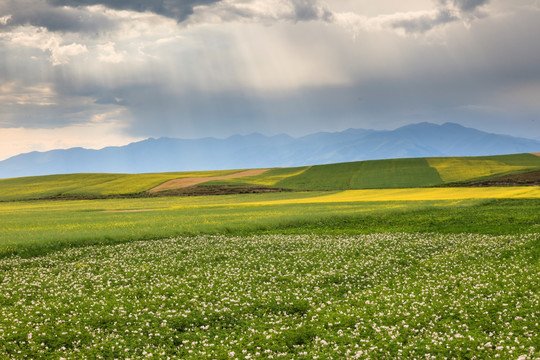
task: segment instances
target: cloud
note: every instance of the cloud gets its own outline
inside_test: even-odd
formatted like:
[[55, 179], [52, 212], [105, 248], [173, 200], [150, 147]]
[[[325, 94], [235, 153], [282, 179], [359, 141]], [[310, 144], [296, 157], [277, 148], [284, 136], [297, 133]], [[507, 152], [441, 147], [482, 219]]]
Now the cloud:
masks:
[[490, 0], [439, 0], [442, 7], [447, 8], [453, 7], [458, 9], [464, 12], [471, 12], [476, 10], [480, 7], [487, 4]]
[[[128, 11], [138, 13], [152, 13], [191, 25], [205, 23], [220, 23], [232, 21], [290, 21], [294, 22], [319, 20], [330, 21], [333, 13], [316, 0], [167, 0], [146, 0], [142, 1], [124, 0], [6, 0], [0, 7], [0, 14], [8, 14], [0, 18], [0, 29], [28, 25], [45, 28], [50, 31], [75, 32], [90, 34], [98, 34], [112, 30], [118, 25], [119, 19], [109, 12], [105, 11], [92, 11], [92, 8], [109, 9], [119, 11]], [[197, 16], [192, 20], [193, 14]]]
[[186, 20], [184, 24], [190, 26], [205, 24], [215, 24], [235, 22], [236, 23], [260, 23], [269, 24], [283, 22], [290, 22], [294, 23], [301, 22], [317, 21], [321, 20], [327, 22], [331, 21], [333, 14], [328, 8], [316, 0], [246, 0], [242, 1], [226, 0], [217, 1], [210, 6], [202, 7], [197, 7], [192, 15]]
[[0, 17], [0, 25], [4, 25], [4, 26], [8, 24], [8, 22], [10, 22], [12, 18], [12, 15], [7, 15]]
[[[298, 135], [321, 130], [333, 131], [351, 127], [395, 127], [407, 122], [468, 120], [471, 126], [482, 117], [488, 117], [478, 106], [493, 109], [487, 122], [538, 118], [539, 50], [530, 35], [540, 31], [538, 13], [517, 5], [504, 1], [427, 0], [366, 2], [308, 0], [132, 1], [114, 0], [92, 1], [0, 0], [0, 89], [0, 128], [23, 127], [31, 129], [94, 126], [104, 114], [111, 114], [110, 121], [125, 124], [114, 131], [132, 136], [175, 136], [180, 137], [219, 136], [256, 131], [272, 133], [285, 132]], [[354, 43], [344, 28], [356, 35]], [[460, 24], [473, 25], [466, 29]]]
[[179, 22], [184, 22], [197, 11], [204, 12], [209, 9], [212, 13], [214, 7], [219, 10], [221, 19], [232, 18], [239, 19], [260, 18], [275, 19], [284, 14], [288, 20], [301, 21], [307, 21], [331, 18], [331, 12], [314, 0], [262, 0], [242, 1], [220, 0], [147, 0], [143, 1], [123, 0], [48, 0], [48, 3], [54, 6], [68, 6], [72, 8], [79, 8], [87, 6], [101, 5], [111, 9], [120, 10], [127, 10], [137, 12], [150, 12], [175, 19]]
[[0, 85], [0, 102], [5, 107], [17, 105], [23, 105], [46, 106], [55, 105], [55, 96], [54, 92], [51, 88], [50, 84], [37, 84], [30, 86], [24, 86], [17, 82], [13, 81], [11, 82], [5, 82]]
[[49, 59], [53, 66], [67, 64], [72, 57], [86, 53], [88, 50], [86, 46], [78, 43], [64, 44], [61, 36], [53, 33], [51, 33], [44, 28], [28, 27], [19, 27], [8, 33], [0, 34], [0, 39], [8, 40], [12, 46], [22, 46], [39, 49], [50, 54]]
[[475, 19], [486, 16], [478, 9], [487, 4], [490, 0], [436, 0], [435, 5], [435, 9], [429, 10], [388, 14], [371, 17], [362, 16], [355, 13], [335, 13], [329, 20], [348, 29], [357, 34], [361, 31], [372, 31], [391, 30], [403, 35], [416, 35], [423, 34], [447, 24], [457, 22], [461, 22], [467, 25]]
[[389, 26], [395, 29], [402, 29], [405, 33], [410, 34], [424, 33], [436, 27], [459, 20], [459, 16], [448, 9], [447, 8], [427, 14], [421, 14], [407, 18], [396, 17], [388, 22]]
[[332, 16], [332, 12], [327, 9], [315, 1], [307, 0], [293, 0], [292, 2], [295, 10], [296, 20], [301, 21], [306, 21], [317, 20], [321, 19], [326, 21], [330, 20]]
[[98, 58], [102, 62], [115, 64], [120, 63], [125, 61], [125, 57], [122, 53], [118, 53], [115, 49], [115, 42], [109, 42], [102, 45], [98, 45], [98, 47], [100, 54]]
[[72, 7], [60, 7], [52, 6], [44, 0], [7, 0], [2, 4], [0, 4], [0, 13], [9, 14], [0, 18], [0, 32], [7, 31], [20, 26], [28, 26], [41, 27], [54, 32], [70, 32], [95, 34], [109, 30], [114, 27], [114, 22], [102, 13], [90, 12], [80, 8]]
[[128, 10], [138, 12], [150, 12], [168, 17], [173, 18], [180, 22], [185, 20], [194, 13], [194, 8], [214, 4], [223, 0], [136, 0], [138, 1], [130, 0], [48, 0], [49, 3], [55, 6], [68, 6], [74, 8], [78, 8], [86, 6], [101, 5], [111, 9], [120, 10]]
[[437, 9], [429, 14], [419, 14], [408, 19], [399, 19], [399, 13], [396, 18], [387, 22], [393, 29], [401, 29], [408, 34], [419, 34], [424, 33], [438, 27], [449, 23], [461, 21], [467, 23], [482, 15], [476, 11], [480, 7], [487, 4], [490, 0], [438, 0], [439, 5]]
[[[103, 11], [107, 9], [137, 13], [150, 13], [173, 19], [180, 23], [188, 26], [234, 22], [270, 23], [281, 22], [298, 22], [319, 21], [337, 24], [355, 32], [362, 31], [371, 31], [392, 30], [405, 35], [422, 34], [446, 24], [460, 21], [467, 24], [482, 15], [480, 9], [490, 0], [434, 0], [434, 8], [422, 11], [387, 14], [372, 17], [368, 17], [358, 13], [334, 12], [318, 0], [147, 0], [143, 1], [123, 0], [7, 0], [6, 4], [0, 6], [0, 13], [9, 14], [0, 18], [0, 27], [9, 28], [28, 25], [45, 28], [53, 32], [76, 32], [88, 34], [98, 34], [112, 30], [126, 19], [114, 13]], [[95, 11], [96, 7], [102, 11]]]

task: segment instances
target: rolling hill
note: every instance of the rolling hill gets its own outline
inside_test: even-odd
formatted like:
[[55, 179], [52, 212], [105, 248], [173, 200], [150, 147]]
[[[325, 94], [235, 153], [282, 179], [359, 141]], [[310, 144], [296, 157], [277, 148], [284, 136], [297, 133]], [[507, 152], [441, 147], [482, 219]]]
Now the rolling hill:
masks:
[[98, 150], [78, 148], [21, 154], [0, 162], [0, 178], [76, 173], [147, 173], [258, 168], [289, 167], [380, 159], [456, 156], [477, 156], [536, 152], [540, 151], [540, 141], [487, 133], [451, 123], [440, 125], [421, 123], [403, 127], [390, 131], [382, 131], [351, 129], [335, 133], [318, 133], [298, 138], [282, 135], [268, 137], [260, 134], [241, 136], [237, 135], [224, 139], [207, 138], [192, 140], [166, 138], [150, 139], [119, 147], [109, 147]]
[[476, 182], [475, 186], [482, 185], [481, 181], [494, 181], [496, 186], [498, 179], [505, 179], [507, 183], [512, 184], [512, 176], [518, 173], [521, 179], [531, 179], [537, 182], [540, 168], [540, 157], [532, 154], [509, 155], [474, 157], [442, 157], [375, 160], [285, 168], [260, 169], [256, 171], [224, 170], [214, 171], [138, 174], [126, 174], [86, 173], [0, 179], [0, 201], [32, 199], [71, 198], [136, 197], [171, 195], [194, 195], [248, 192], [330, 190], [379, 189], [411, 188], [454, 185], [462, 185]]

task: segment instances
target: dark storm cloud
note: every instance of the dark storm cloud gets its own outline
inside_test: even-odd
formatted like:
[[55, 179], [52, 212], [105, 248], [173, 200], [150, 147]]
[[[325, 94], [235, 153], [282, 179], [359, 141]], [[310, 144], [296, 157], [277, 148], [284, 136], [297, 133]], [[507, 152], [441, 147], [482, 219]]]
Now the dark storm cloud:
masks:
[[[173, 93], [158, 84], [141, 84], [109, 89], [96, 87], [87, 89], [83, 89], [84, 93], [98, 98], [95, 103], [112, 106], [120, 105], [129, 110], [131, 116], [130, 127], [127, 131], [131, 136], [166, 136], [191, 137], [220, 136], [220, 134], [229, 134], [240, 133], [246, 130], [254, 131], [265, 121], [261, 117], [262, 104], [263, 100], [241, 89], [232, 91], [211, 93], [194, 90], [181, 94]], [[71, 88], [66, 88], [61, 91], [69, 92]]]
[[8, 31], [14, 27], [24, 25], [43, 27], [50, 31], [85, 33], [98, 35], [114, 28], [118, 23], [104, 14], [86, 9], [87, 6], [100, 5], [110, 9], [135, 11], [140, 13], [149, 12], [173, 19], [180, 23], [186, 21], [194, 12], [196, 7], [222, 4], [218, 17], [225, 21], [244, 19], [255, 21], [268, 20], [307, 21], [322, 20], [328, 22], [332, 21], [333, 13], [319, 4], [317, 0], [290, 0], [293, 11], [289, 13], [283, 13], [277, 17], [273, 12], [266, 13], [267, 9], [255, 9], [238, 5], [243, 4], [226, 4], [221, 0], [7, 0], [0, 3], [0, 17], [7, 16], [0, 24], [0, 31]]
[[449, 4], [453, 4], [454, 6], [462, 11], [467, 12], [471, 12], [477, 9], [477, 8], [487, 4], [490, 0], [440, 0], [440, 3], [444, 6], [448, 6]]
[[295, 12], [295, 16], [297, 21], [308, 21], [317, 20], [321, 19], [325, 21], [330, 21], [332, 17], [332, 13], [326, 9], [322, 9], [315, 1], [311, 0], [293, 0], [292, 3], [294, 6]]
[[[128, 99], [137, 118], [131, 131], [135, 135], [143, 135], [147, 132], [157, 136], [161, 128], [181, 136], [204, 136], [206, 130], [226, 134], [248, 131], [287, 132], [293, 134], [312, 132], [316, 129], [335, 129], [351, 127], [396, 127], [407, 123], [423, 121], [440, 122], [462, 122], [473, 127], [478, 124], [489, 130], [489, 123], [498, 124], [497, 131], [523, 136], [532, 136], [523, 124], [538, 118], [538, 105], [526, 107], [506, 97], [525, 84], [540, 84], [540, 47], [518, 39], [526, 39], [531, 34], [540, 32], [540, 25], [535, 14], [529, 13], [515, 18], [505, 18], [495, 23], [484, 23], [457, 37], [450, 37], [447, 46], [428, 46], [407, 38], [408, 48], [397, 61], [406, 71], [394, 76], [376, 66], [363, 70], [378, 75], [368, 77], [349, 85], [307, 86], [300, 91], [285, 91], [267, 96], [254, 93], [230, 92], [207, 94], [191, 92], [176, 96], [158, 88], [138, 87], [129, 93], [113, 94], [117, 98]], [[349, 64], [344, 61], [343, 66], [358, 67], [359, 49], [351, 48], [341, 52], [343, 59], [351, 59]], [[377, 53], [377, 49], [364, 48], [362, 53]]]
[[9, 0], [0, 6], [0, 14], [7, 14], [10, 16], [5, 25], [0, 25], [0, 29], [8, 30], [13, 27], [18, 26], [29, 25], [46, 28], [51, 31], [72, 32], [81, 32], [88, 33], [105, 31], [115, 26], [104, 14], [94, 13], [71, 7], [53, 7], [43, 1], [25, 0]]
[[222, 0], [143, 0], [137, 1], [125, 0], [8, 0], [0, 4], [0, 16], [10, 16], [4, 23], [0, 23], [0, 31], [23, 25], [29, 25], [46, 28], [50, 31], [95, 33], [107, 31], [115, 26], [115, 22], [100, 13], [87, 11], [82, 7], [94, 5], [102, 5], [108, 8], [118, 10], [129, 10], [139, 12], [150, 12], [175, 19], [179, 22], [186, 20], [194, 12], [193, 7], [204, 5], [211, 5]]
[[426, 15], [411, 19], [397, 20], [391, 23], [391, 27], [395, 29], [403, 29], [407, 33], [424, 33], [438, 26], [449, 23], [459, 20], [457, 16], [447, 9], [442, 9], [437, 12], [436, 16]]
[[209, 5], [220, 2], [222, 0], [48, 0], [49, 3], [55, 6], [61, 6], [78, 7], [96, 5], [102, 5], [112, 9], [121, 10], [129, 10], [139, 12], [150, 12], [178, 20], [180, 22], [186, 20], [194, 11], [194, 7], [199, 6]]

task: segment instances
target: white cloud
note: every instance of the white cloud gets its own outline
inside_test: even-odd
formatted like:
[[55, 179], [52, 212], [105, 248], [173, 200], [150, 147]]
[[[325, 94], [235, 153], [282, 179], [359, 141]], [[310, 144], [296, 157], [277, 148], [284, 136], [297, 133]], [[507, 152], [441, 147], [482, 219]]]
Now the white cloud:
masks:
[[1, 17], [0, 18], [0, 25], [7, 25], [10, 20], [12, 19], [12, 15], [6, 15]]
[[102, 45], [98, 45], [98, 50], [100, 54], [98, 59], [103, 62], [115, 64], [120, 63], [125, 61], [125, 57], [122, 53], [118, 53], [115, 49], [115, 42], [109, 42]]
[[46, 28], [30, 26], [21, 26], [13, 29], [9, 32], [5, 33], [0, 33], [0, 39], [4, 39], [9, 41], [11, 46], [22, 46], [39, 49], [50, 54], [49, 59], [53, 66], [68, 64], [71, 58], [84, 53], [88, 52], [86, 45], [75, 43], [64, 45], [64, 41], [62, 37], [59, 33], [50, 32]]
[[[450, 23], [461, 22], [465, 27], [469, 27], [471, 22], [479, 18], [486, 16], [486, 12], [479, 9], [488, 2], [486, 0], [464, 1], [457, 1], [439, 0], [434, 8], [430, 9], [415, 11], [391, 13], [368, 17], [352, 12], [337, 12], [332, 14], [331, 21], [351, 31], [355, 37], [361, 32], [392, 31], [402, 36], [414, 35], [415, 36], [426, 33]], [[474, 6], [469, 4], [474, 2]]]
[[48, 43], [48, 49], [51, 54], [50, 58], [51, 62], [54, 66], [59, 65], [68, 64], [71, 58], [75, 56], [83, 54], [88, 52], [87, 46], [83, 45], [74, 43], [67, 45], [62, 45], [55, 39]]

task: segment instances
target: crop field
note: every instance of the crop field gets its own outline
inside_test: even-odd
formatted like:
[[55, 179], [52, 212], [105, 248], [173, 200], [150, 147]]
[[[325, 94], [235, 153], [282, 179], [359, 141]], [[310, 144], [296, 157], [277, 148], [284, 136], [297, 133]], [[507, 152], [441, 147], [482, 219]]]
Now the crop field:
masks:
[[249, 359], [253, 358], [400, 359], [476, 358], [481, 359], [533, 359], [539, 356], [540, 281], [538, 276], [539, 234], [494, 236], [473, 234], [395, 233], [352, 236], [299, 235], [201, 236], [72, 249], [29, 259], [14, 257], [1, 260], [0, 325], [0, 353], [7, 358], [141, 358]]
[[[257, 233], [261, 231], [290, 229], [307, 227], [311, 229], [314, 223], [321, 229], [334, 228], [340, 231], [367, 232], [376, 231], [441, 231], [451, 223], [451, 213], [458, 217], [456, 225], [462, 231], [476, 231], [492, 233], [506, 229], [512, 232], [536, 231], [540, 222], [540, 189], [536, 187], [500, 188], [444, 188], [420, 189], [352, 190], [341, 192], [295, 192], [217, 196], [84, 200], [24, 201], [0, 203], [0, 257], [14, 255], [28, 256], [73, 246], [115, 243], [139, 239], [155, 239], [185, 235], [212, 234], [228, 233], [232, 234]], [[356, 229], [358, 223], [363, 225]]]
[[489, 179], [499, 176], [540, 170], [540, 157], [531, 154], [473, 157], [425, 158], [379, 160], [288, 168], [274, 168], [257, 175], [218, 180], [212, 179], [241, 173], [241, 170], [230, 170], [145, 174], [75, 174], [7, 179], [0, 179], [0, 201], [8, 201], [29, 199], [72, 198], [135, 197], [147, 196], [155, 192], [155, 188], [171, 180], [179, 179], [202, 178], [207, 180], [198, 186], [259, 186], [298, 191], [330, 190], [373, 189], [422, 187], [452, 185]]
[[252, 185], [275, 186], [282, 181], [288, 178], [297, 176], [303, 173], [311, 168], [309, 165], [305, 167], [281, 168], [276, 168], [272, 169], [265, 173], [260, 175], [241, 178], [226, 181], [224, 180], [211, 181], [206, 184], [209, 185]]
[[133, 194], [141, 193], [169, 180], [180, 178], [227, 175], [236, 172], [236, 170], [228, 170], [224, 171], [212, 171], [146, 174], [72, 174], [43, 176], [7, 179], [0, 179], [0, 200], [16, 200], [42, 198], [50, 198], [62, 196], [99, 196]]
[[378, 188], [410, 187], [438, 185], [442, 183], [437, 171], [429, 166], [425, 159], [396, 159], [392, 160], [380, 160], [315, 166], [297, 176], [287, 178], [276, 184], [285, 188], [298, 189], [313, 189], [320, 190], [343, 189]]
[[442, 200], [492, 199], [540, 199], [540, 188], [536, 187], [489, 187], [487, 188], [428, 188], [388, 189], [366, 190], [348, 190], [327, 195], [323, 193], [321, 196], [316, 196], [299, 199], [286, 199], [273, 201], [272, 204], [300, 203], [304, 204], [309, 203], [338, 203], [355, 202], [378, 201], [420, 201], [429, 200], [433, 201]]
[[[189, 173], [145, 174], [77, 174], [0, 180], [0, 359], [278, 359], [540, 359], [540, 188], [536, 186], [441, 187], [444, 183], [488, 179], [504, 179], [510, 186], [515, 176], [534, 183], [540, 157], [526, 154], [500, 157], [404, 159], [273, 169], [232, 179], [240, 170]], [[295, 191], [209, 196], [154, 196], [148, 191], [170, 180], [194, 178], [215, 179], [199, 186], [264, 186]]]
[[437, 170], [442, 180], [446, 183], [450, 183], [478, 179], [483, 179], [495, 175], [521, 171], [530, 169], [530, 166], [524, 165], [510, 165], [501, 161], [477, 159], [477, 158], [468, 159], [464, 158], [461, 159], [457, 158], [453, 159], [443, 158], [432, 158], [428, 160], [428, 164]]

